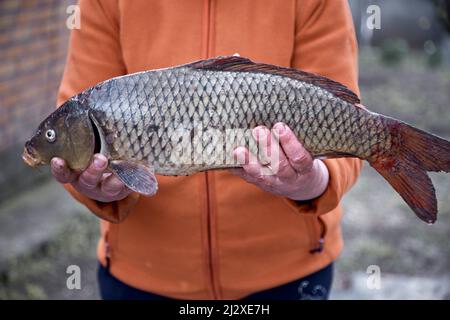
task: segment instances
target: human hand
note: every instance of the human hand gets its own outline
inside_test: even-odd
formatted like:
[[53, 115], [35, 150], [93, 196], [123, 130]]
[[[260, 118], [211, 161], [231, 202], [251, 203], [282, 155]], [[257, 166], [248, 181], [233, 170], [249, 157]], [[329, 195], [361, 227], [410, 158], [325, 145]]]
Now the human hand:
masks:
[[[270, 159], [270, 163], [266, 165], [261, 164], [256, 155], [250, 153], [248, 149], [244, 147], [239, 147], [234, 150], [234, 154], [237, 159], [245, 160], [243, 167], [229, 170], [234, 174], [270, 193], [287, 197], [293, 200], [308, 200], [313, 199], [319, 196], [326, 190], [329, 179], [329, 173], [325, 164], [320, 159], [313, 160], [312, 156], [302, 145], [288, 126], [282, 123], [278, 123], [274, 125], [272, 132], [266, 126], [261, 126], [254, 128], [252, 133], [259, 145], [261, 154], [267, 159]], [[267, 170], [271, 170], [270, 174], [267, 174]], [[273, 154], [278, 154], [275, 158]]]
[[51, 173], [57, 181], [64, 184], [69, 183], [73, 186], [74, 189], [89, 198], [95, 200], [106, 203], [121, 200], [128, 196], [132, 191], [128, 188], [115, 176], [111, 173], [105, 173], [108, 163], [108, 161], [104, 155], [100, 154], [95, 154], [92, 163], [83, 172], [78, 173], [68, 168], [64, 159], [58, 158], [56, 157], [51, 160]]

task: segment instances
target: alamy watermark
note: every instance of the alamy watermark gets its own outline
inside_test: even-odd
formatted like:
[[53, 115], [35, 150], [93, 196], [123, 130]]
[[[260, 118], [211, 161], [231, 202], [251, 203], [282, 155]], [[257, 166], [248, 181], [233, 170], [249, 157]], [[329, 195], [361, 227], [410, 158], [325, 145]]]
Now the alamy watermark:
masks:
[[72, 290], [81, 290], [81, 268], [77, 265], [69, 265], [66, 270], [66, 274], [70, 274], [69, 275], [66, 280], [66, 285], [67, 289]]
[[[226, 167], [240, 167], [243, 165], [253, 165], [262, 164], [260, 175], [273, 175], [278, 172], [281, 152], [276, 130], [259, 130], [259, 135], [256, 141], [253, 130], [249, 129], [228, 129], [222, 130], [209, 128], [207, 129], [177, 129], [170, 135], [170, 139], [173, 149], [170, 155], [170, 163], [175, 166], [198, 165]], [[239, 147], [245, 147], [249, 153], [247, 157], [234, 156], [233, 151]]]
[[66, 27], [70, 30], [77, 29], [81, 29], [81, 14], [79, 5], [68, 5], [66, 9], [66, 14], [67, 12], [68, 16], [66, 20]]
[[367, 267], [366, 272], [368, 275], [366, 281], [366, 285], [369, 290], [380, 290], [381, 288], [381, 268], [377, 265], [371, 265]]
[[375, 29], [380, 30], [381, 28], [381, 8], [377, 5], [369, 5], [367, 8], [366, 12], [368, 15], [366, 21], [366, 26], [369, 30], [373, 30]]

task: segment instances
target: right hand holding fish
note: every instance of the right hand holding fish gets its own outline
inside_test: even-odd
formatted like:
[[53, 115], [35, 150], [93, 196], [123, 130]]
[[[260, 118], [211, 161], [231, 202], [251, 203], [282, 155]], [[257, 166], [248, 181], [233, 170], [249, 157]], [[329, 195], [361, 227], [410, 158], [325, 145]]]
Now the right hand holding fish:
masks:
[[104, 155], [100, 154], [95, 154], [94, 159], [87, 169], [80, 173], [78, 173], [68, 168], [64, 159], [58, 158], [56, 157], [51, 160], [51, 173], [57, 181], [63, 184], [70, 183], [74, 189], [89, 198], [98, 201], [107, 203], [121, 200], [128, 196], [133, 191], [128, 188], [114, 175], [110, 173], [105, 173], [108, 163], [108, 161]]

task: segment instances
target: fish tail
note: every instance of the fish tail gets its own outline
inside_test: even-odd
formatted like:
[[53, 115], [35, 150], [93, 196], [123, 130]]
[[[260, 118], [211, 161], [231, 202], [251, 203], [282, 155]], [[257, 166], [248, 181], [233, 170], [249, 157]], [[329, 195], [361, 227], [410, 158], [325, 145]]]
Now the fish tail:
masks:
[[420, 219], [430, 224], [434, 223], [437, 218], [437, 201], [434, 187], [427, 173], [428, 171], [437, 172], [441, 171], [450, 172], [450, 142], [444, 139], [401, 122], [390, 119], [387, 123], [394, 142], [389, 156], [383, 156], [371, 162], [371, 166], [375, 168], [391, 185], [401, 196]]

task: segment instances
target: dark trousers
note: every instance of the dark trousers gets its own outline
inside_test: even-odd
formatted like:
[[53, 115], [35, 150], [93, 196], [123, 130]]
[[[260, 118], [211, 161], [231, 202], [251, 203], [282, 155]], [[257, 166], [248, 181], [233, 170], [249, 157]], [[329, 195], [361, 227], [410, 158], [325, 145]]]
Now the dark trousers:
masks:
[[[333, 274], [333, 263], [326, 267], [312, 274], [305, 277], [280, 286], [252, 294], [242, 300], [254, 300], [258, 299], [265, 300], [324, 300], [328, 299], [331, 287]], [[172, 298], [162, 296], [152, 293], [143, 291], [132, 287], [122, 282], [109, 273], [108, 269], [99, 264], [98, 273], [98, 282], [102, 299], [107, 300], [172, 300]]]

